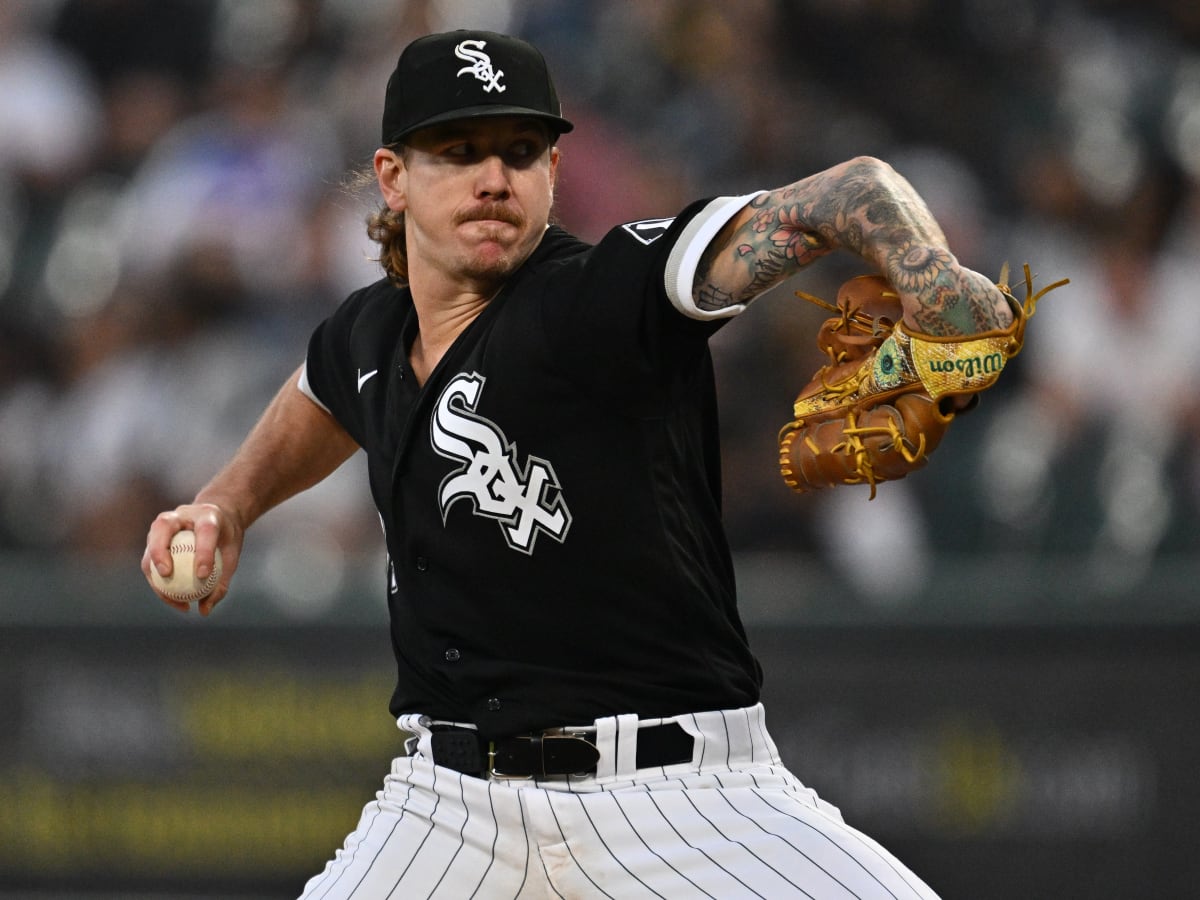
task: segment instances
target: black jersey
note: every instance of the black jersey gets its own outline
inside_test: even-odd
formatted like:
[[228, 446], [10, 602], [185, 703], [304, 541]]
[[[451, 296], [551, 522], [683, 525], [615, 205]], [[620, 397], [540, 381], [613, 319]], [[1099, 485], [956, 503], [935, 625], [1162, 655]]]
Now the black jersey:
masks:
[[647, 717], [750, 705], [758, 700], [761, 675], [739, 619], [731, 559], [721, 524], [718, 431], [709, 338], [725, 319], [679, 309], [666, 285], [739, 205], [720, 200], [692, 205], [676, 218], [618, 226], [593, 247], [552, 226], [528, 261], [458, 338], [424, 385], [418, 387], [406, 360], [418, 327], [410, 293], [382, 281], [356, 292], [313, 333], [301, 388], [330, 411], [367, 453], [371, 489], [386, 533], [391, 633], [399, 673], [391, 711], [477, 724], [489, 736], [588, 722], [599, 716], [632, 713]]

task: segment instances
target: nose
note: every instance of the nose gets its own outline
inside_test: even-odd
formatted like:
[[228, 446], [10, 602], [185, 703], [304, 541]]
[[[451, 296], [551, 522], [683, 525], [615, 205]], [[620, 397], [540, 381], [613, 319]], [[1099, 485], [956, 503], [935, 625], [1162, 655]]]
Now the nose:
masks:
[[510, 193], [510, 185], [507, 166], [498, 154], [493, 154], [484, 158], [480, 163], [476, 181], [476, 195], [481, 199], [506, 199]]

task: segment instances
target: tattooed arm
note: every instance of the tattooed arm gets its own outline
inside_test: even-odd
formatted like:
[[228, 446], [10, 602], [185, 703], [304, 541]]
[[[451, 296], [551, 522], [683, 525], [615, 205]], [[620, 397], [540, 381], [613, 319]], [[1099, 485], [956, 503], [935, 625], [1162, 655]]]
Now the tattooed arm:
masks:
[[959, 264], [927, 206], [910, 184], [885, 163], [868, 157], [860, 157], [755, 198], [711, 243], [697, 270], [693, 296], [700, 308], [715, 309], [749, 300], [836, 249], [843, 248], [857, 254], [888, 278], [900, 293], [909, 326], [919, 331], [933, 335], [971, 334], [1009, 326], [1012, 312], [990, 279]]

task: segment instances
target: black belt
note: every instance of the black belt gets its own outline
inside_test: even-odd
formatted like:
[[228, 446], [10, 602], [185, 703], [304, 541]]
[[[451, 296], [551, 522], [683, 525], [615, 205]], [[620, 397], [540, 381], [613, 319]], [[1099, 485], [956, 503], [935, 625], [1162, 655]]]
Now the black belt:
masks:
[[[557, 775], [586, 775], [595, 774], [600, 753], [590, 738], [594, 738], [595, 729], [554, 730], [490, 740], [481, 737], [475, 730], [452, 726], [435, 725], [431, 730], [431, 756], [434, 763], [468, 775], [481, 776], [486, 773], [512, 777], [543, 777]], [[663, 724], [639, 728], [637, 732], [635, 764], [637, 768], [653, 768], [692, 761], [695, 739], [674, 721]]]

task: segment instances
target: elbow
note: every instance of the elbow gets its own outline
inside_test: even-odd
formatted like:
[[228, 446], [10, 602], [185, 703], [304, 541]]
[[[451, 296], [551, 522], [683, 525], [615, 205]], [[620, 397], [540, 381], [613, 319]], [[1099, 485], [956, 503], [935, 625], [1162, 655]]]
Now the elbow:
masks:
[[867, 155], [859, 155], [847, 161], [844, 165], [847, 172], [852, 174], [856, 177], [868, 179], [875, 182], [887, 181], [897, 178], [897, 173], [893, 167], [886, 162], [876, 157]]

